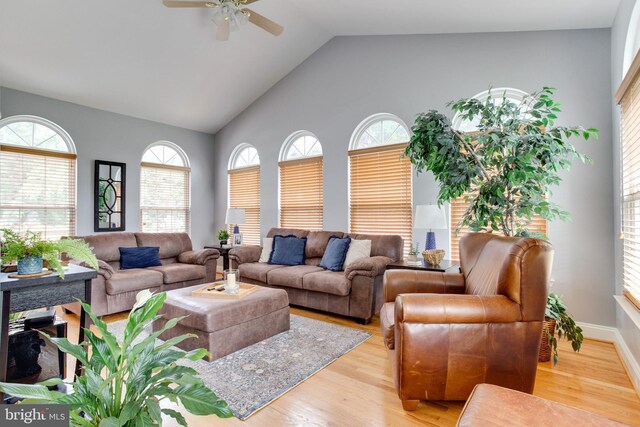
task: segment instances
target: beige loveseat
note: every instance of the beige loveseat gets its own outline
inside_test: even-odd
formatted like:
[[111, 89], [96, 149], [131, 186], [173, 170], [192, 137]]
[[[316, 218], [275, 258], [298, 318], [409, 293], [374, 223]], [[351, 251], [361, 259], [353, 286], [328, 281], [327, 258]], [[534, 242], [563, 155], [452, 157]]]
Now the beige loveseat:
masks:
[[[97, 278], [92, 280], [92, 295], [91, 304], [93, 312], [98, 316], [129, 310], [134, 306], [136, 294], [142, 290], [163, 291], [214, 281], [219, 253], [216, 249], [205, 249], [193, 251], [191, 240], [187, 233], [145, 233], [116, 232], [74, 237], [85, 240], [92, 248], [99, 261], [99, 269]], [[162, 266], [120, 270], [120, 247], [138, 247], [140, 246], [158, 246]], [[71, 304], [64, 307], [74, 312], [79, 313], [78, 304]]]
[[[342, 232], [320, 231], [312, 231], [297, 229], [271, 228], [266, 237], [294, 235], [298, 237], [307, 237], [305, 265], [293, 266], [274, 265], [259, 262], [261, 246], [243, 246], [231, 249], [229, 255], [233, 268], [238, 268], [242, 282], [283, 289], [288, 293], [290, 304], [353, 317], [365, 323], [369, 322], [375, 313], [379, 312], [381, 302], [382, 278], [388, 264], [401, 259], [403, 255], [403, 239], [396, 235], [381, 235], [347, 234]], [[346, 267], [345, 271], [333, 272], [318, 267], [331, 236], [344, 237], [372, 241], [371, 257], [358, 260]]]

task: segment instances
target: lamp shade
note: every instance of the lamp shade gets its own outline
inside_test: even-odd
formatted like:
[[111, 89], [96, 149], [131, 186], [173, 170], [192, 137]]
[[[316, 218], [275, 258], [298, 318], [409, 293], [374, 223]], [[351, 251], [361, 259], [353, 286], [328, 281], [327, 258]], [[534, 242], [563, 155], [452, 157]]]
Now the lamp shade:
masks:
[[436, 205], [417, 205], [414, 218], [414, 227], [418, 229], [448, 229], [445, 211]]
[[245, 210], [240, 208], [228, 208], [226, 214], [225, 224], [233, 224], [235, 225], [239, 224], [241, 225], [245, 223]]

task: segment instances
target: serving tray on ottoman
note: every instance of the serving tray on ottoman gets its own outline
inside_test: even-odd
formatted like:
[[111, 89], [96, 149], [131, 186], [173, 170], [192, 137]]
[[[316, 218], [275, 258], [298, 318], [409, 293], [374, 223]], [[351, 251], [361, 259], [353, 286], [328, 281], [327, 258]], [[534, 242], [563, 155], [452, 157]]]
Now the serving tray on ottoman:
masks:
[[224, 285], [224, 282], [213, 282], [192, 291], [192, 295], [195, 297], [204, 298], [231, 299], [239, 299], [253, 293], [258, 289], [258, 285], [254, 285], [238, 282], [239, 290], [237, 294], [231, 294], [224, 291], [224, 286], [222, 291], [218, 291], [216, 288]]
[[211, 354], [207, 360], [212, 361], [290, 329], [289, 302], [286, 291], [258, 286], [256, 291], [241, 299], [204, 298], [193, 296], [192, 291], [202, 288], [202, 284], [195, 286], [168, 291], [166, 300], [159, 313], [165, 316], [153, 323], [153, 330], [157, 331], [163, 327], [168, 319], [185, 316], [176, 326], [160, 335], [160, 339], [167, 340], [186, 333], [192, 333], [198, 336], [183, 341], [176, 346], [187, 351], [205, 347]]

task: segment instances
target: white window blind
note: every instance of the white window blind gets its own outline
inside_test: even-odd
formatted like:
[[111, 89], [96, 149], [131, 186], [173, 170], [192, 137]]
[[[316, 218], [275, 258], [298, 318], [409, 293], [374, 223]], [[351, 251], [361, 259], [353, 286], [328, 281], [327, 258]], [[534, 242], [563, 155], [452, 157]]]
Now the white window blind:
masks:
[[[229, 208], [241, 208], [245, 210], [245, 223], [238, 225], [243, 236], [243, 244], [256, 245], [261, 245], [260, 226], [260, 166], [251, 166], [238, 169], [233, 169], [228, 171], [229, 185]], [[229, 232], [232, 233], [233, 225], [229, 225]]]
[[279, 163], [280, 173], [280, 226], [287, 228], [299, 228], [313, 230], [323, 230], [323, 157], [313, 157], [299, 160], [284, 161]]
[[3, 145], [0, 148], [0, 228], [9, 228], [20, 233], [27, 231], [40, 232], [45, 239], [58, 239], [63, 236], [75, 235], [76, 229], [76, 154]]
[[390, 234], [400, 235], [404, 240], [404, 252], [408, 253], [412, 240], [412, 170], [410, 160], [402, 155], [406, 147], [404, 143], [361, 149], [349, 150], [350, 172], [350, 232], [355, 233]]
[[184, 167], [141, 162], [141, 193], [140, 197], [141, 211], [141, 230], [145, 232], [190, 232], [190, 168]]
[[623, 294], [635, 305], [640, 309], [640, 72], [640, 55], [637, 55], [616, 94], [616, 100], [620, 104], [622, 112], [621, 134], [622, 150], [622, 229], [624, 237], [623, 248]]

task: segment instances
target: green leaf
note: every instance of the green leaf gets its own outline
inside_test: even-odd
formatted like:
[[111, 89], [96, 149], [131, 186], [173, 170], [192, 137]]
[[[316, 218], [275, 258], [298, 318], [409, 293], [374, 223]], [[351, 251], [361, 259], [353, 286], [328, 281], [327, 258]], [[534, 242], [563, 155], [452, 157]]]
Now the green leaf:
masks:
[[45, 385], [34, 385], [11, 383], [0, 383], [0, 391], [4, 393], [9, 394], [16, 397], [34, 399], [38, 399], [46, 401], [52, 401], [63, 394], [59, 392], [49, 390]]
[[187, 411], [196, 415], [207, 415], [214, 414], [222, 418], [228, 418], [233, 416], [232, 412], [225, 402], [218, 398], [213, 391], [204, 386], [196, 384], [190, 384], [186, 385], [182, 385], [173, 390], [173, 394], [179, 399]]
[[125, 404], [120, 412], [120, 415], [118, 420], [120, 425], [123, 426], [128, 422], [136, 417], [139, 412], [140, 412], [141, 408], [140, 404], [136, 401], [130, 401]]
[[112, 417], [107, 417], [109, 418], [102, 419], [100, 423], [99, 422], [99, 427], [120, 427], [119, 423], [118, 418]]
[[162, 424], [162, 418], [160, 406], [157, 400], [149, 398], [144, 401], [149, 412], [150, 418], [158, 424]]
[[71, 355], [80, 361], [84, 365], [88, 365], [87, 353], [84, 347], [80, 345], [72, 343], [66, 338], [62, 337], [61, 338], [53, 337], [49, 337], [50, 341], [54, 343], [58, 348], [60, 350], [66, 353]]
[[178, 412], [174, 410], [170, 409], [162, 409], [162, 413], [163, 413], [175, 419], [178, 424], [185, 427], [189, 427], [184, 417]]
[[211, 354], [206, 349], [200, 348], [201, 349], [196, 349], [189, 352], [184, 356], [192, 361], [196, 361], [201, 359]]

